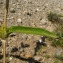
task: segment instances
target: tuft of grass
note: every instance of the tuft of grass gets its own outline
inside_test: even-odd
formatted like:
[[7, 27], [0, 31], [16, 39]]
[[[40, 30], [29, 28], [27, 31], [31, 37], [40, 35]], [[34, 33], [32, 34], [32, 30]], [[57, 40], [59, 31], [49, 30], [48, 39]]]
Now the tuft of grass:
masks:
[[47, 17], [49, 21], [56, 24], [60, 24], [63, 25], [62, 22], [63, 24], [63, 19], [60, 18], [63, 17], [63, 15], [52, 12], [51, 12], [47, 14]]
[[39, 45], [36, 50], [37, 53], [40, 54], [41, 54], [42, 50], [43, 49], [47, 48], [45, 47], [47, 46]]
[[53, 39], [53, 41], [51, 45], [56, 47], [59, 46], [63, 47], [63, 26], [59, 26], [55, 32], [57, 34], [58, 38], [57, 39]]
[[55, 54], [55, 58], [59, 59], [59, 60], [63, 61], [63, 56], [61, 55], [59, 55]]
[[58, 21], [59, 18], [57, 14], [52, 12], [51, 12], [49, 13], [48, 13], [47, 17], [49, 21], [54, 22]]
[[45, 58], [49, 59], [47, 58], [50, 58], [50, 55], [46, 54], [45, 57]]
[[63, 40], [59, 39], [53, 39], [53, 41], [51, 45], [57, 47], [58, 46], [63, 47]]
[[59, 61], [57, 59], [53, 62], [55, 63], [59, 63]]

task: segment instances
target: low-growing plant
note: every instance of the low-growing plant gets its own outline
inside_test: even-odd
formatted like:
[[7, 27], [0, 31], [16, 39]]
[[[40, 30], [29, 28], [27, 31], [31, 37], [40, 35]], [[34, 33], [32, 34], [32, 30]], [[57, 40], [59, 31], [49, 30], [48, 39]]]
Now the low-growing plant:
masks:
[[63, 47], [63, 26], [59, 26], [55, 32], [59, 38], [57, 39], [53, 39], [53, 41], [51, 45], [55, 46], [55, 47], [59, 46]]
[[63, 56], [61, 55], [59, 55], [55, 54], [55, 58], [59, 59], [59, 60], [63, 61]]
[[53, 41], [51, 45], [56, 47], [61, 46], [59, 47], [63, 47], [63, 40], [61, 39], [53, 39]]
[[45, 58], [49, 59], [47, 58], [50, 58], [50, 55], [46, 54], [45, 57]]
[[63, 19], [60, 18], [63, 17], [63, 15], [55, 13], [56, 12], [51, 12], [47, 14], [47, 17], [50, 22], [57, 24], [61, 24], [62, 26], [63, 20]]
[[47, 17], [49, 21], [54, 22], [58, 21], [59, 18], [57, 14], [52, 12], [51, 12], [49, 13], [48, 13]]
[[59, 24], [59, 25], [55, 31], [56, 32], [53, 32], [57, 34], [59, 38], [57, 39], [52, 39], [52, 41], [53, 41], [51, 45], [56, 47], [59, 46], [63, 47], [63, 19], [60, 18], [63, 17], [63, 15], [52, 12], [48, 13], [47, 16], [48, 20], [54, 24], [55, 22], [55, 24]]
[[55, 63], [59, 63], [59, 61], [57, 59], [53, 62]]

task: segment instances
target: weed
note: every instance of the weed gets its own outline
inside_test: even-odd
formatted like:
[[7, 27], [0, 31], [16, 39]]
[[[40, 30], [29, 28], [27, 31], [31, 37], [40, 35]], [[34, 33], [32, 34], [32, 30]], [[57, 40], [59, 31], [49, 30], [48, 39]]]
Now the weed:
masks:
[[46, 54], [45, 57], [45, 58], [49, 59], [47, 58], [50, 58], [50, 55]]
[[48, 20], [52, 22], [52, 23], [61, 24], [63, 23], [63, 19], [60, 18], [63, 17], [63, 15], [51, 12], [47, 14], [47, 16]]
[[58, 21], [59, 18], [57, 14], [56, 13], [50, 12], [47, 17], [49, 21], [54, 22]]
[[63, 40], [57, 39], [53, 39], [53, 41], [51, 45], [57, 47], [58, 46], [63, 47]]
[[56, 47], [59, 46], [63, 47], [63, 26], [59, 26], [55, 32], [57, 34], [58, 38], [57, 39], [53, 39], [53, 41], [51, 45]]
[[59, 63], [59, 61], [57, 60], [55, 60], [54, 63]]
[[59, 55], [55, 54], [55, 58], [56, 58], [63, 61], [63, 56], [61, 55]]
[[42, 49], [45, 49], [46, 47], [47, 46], [39, 45], [36, 49], [36, 51], [39, 55], [41, 53]]

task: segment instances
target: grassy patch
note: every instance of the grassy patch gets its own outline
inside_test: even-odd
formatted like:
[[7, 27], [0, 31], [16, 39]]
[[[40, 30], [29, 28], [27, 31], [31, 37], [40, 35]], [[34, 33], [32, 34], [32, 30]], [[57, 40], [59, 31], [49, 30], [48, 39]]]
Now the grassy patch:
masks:
[[63, 19], [61, 19], [63, 16], [63, 15], [52, 12], [51, 12], [47, 14], [47, 17], [50, 22], [58, 24], [62, 24], [63, 23]]
[[63, 47], [63, 26], [59, 26], [57, 30], [55, 32], [57, 35], [58, 36], [60, 37], [56, 39], [53, 39], [52, 45], [56, 47], [59, 46]]
[[57, 60], [55, 60], [54, 63], [59, 63], [59, 61]]
[[63, 56], [61, 55], [56, 55], [55, 53], [55, 58], [59, 59], [59, 60], [63, 61]]
[[50, 58], [50, 55], [46, 54], [45, 57], [45, 58], [49, 59], [47, 58]]
[[48, 13], [47, 17], [49, 21], [53, 22], [57, 22], [59, 18], [57, 14], [52, 12], [51, 12], [49, 13]]

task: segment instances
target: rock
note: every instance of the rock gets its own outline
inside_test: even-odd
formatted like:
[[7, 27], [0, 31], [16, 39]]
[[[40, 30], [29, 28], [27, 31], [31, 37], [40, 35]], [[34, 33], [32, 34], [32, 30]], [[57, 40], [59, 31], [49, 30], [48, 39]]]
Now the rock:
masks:
[[8, 36], [12, 37], [17, 35], [17, 33], [12, 33]]
[[12, 57], [9, 57], [9, 61], [12, 61]]
[[34, 55], [34, 59], [38, 61], [42, 60], [42, 56], [37, 56], [39, 55], [35, 56]]
[[35, 54], [35, 50], [32, 48], [26, 48], [24, 49], [25, 53], [25, 57], [28, 58], [33, 58], [33, 57]]
[[17, 21], [18, 23], [22, 23], [22, 22], [21, 18], [18, 18]]
[[13, 8], [11, 8], [10, 11], [11, 13], [15, 13], [15, 9]]

